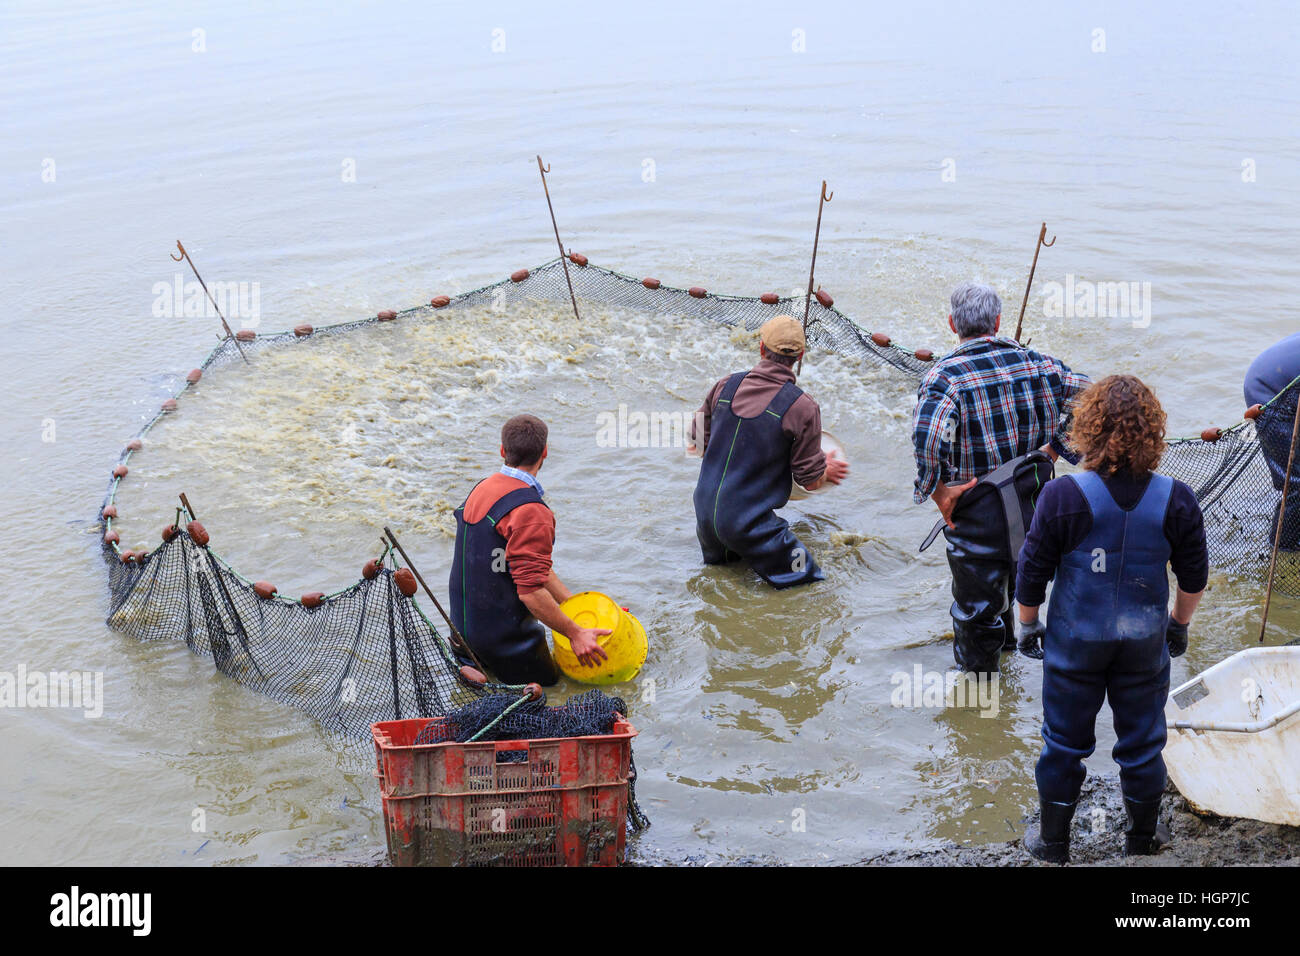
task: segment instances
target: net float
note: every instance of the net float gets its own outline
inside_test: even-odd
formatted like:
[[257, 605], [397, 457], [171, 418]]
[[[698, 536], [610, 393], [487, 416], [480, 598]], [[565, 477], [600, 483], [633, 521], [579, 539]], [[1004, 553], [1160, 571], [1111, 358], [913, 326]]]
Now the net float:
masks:
[[270, 599], [276, 595], [277, 591], [274, 585], [266, 581], [258, 581], [253, 584], [253, 592], [260, 598], [266, 600]]
[[883, 347], [889, 347], [892, 342], [890, 336], [880, 332], [874, 332], [870, 337], [872, 342], [878, 346]]
[[120, 464], [113, 469], [112, 474], [113, 477], [119, 479], [123, 478], [127, 475], [129, 471], [126, 465]]
[[369, 580], [373, 579], [378, 575], [380, 566], [377, 560], [372, 559], [366, 562], [362, 570], [363, 579]]
[[302, 595], [300, 602], [304, 608], [315, 608], [320, 606], [325, 596], [324, 592], [310, 592]]
[[191, 384], [199, 382], [202, 377], [202, 369], [196, 368], [190, 371], [186, 376], [186, 381]]
[[1222, 428], [1212, 427], [1204, 429], [1201, 433], [1201, 439], [1206, 442], [1215, 442], [1219, 440], [1223, 433]]
[[139, 450], [144, 446], [140, 438], [132, 438], [126, 445], [126, 449], [130, 451], [137, 451]]
[[932, 362], [935, 356], [931, 350], [922, 348], [915, 350], [914, 355], [917, 359], [923, 362]]
[[118, 532], [111, 529], [110, 531], [106, 532], [103, 539], [105, 544], [110, 546], [119, 542], [120, 542], [120, 536]]
[[104, 519], [110, 519], [118, 517], [118, 510], [115, 505], [109, 504], [104, 507], [101, 512], [101, 517]]
[[395, 311], [391, 310], [383, 310], [378, 313], [377, 318], [378, 321], [383, 322], [392, 321], [396, 319], [397, 315]]
[[707, 296], [707, 290], [701, 287], [692, 287], [688, 290], [688, 294], [696, 298], [703, 298]]
[[1244, 419], [1251, 420], [1256, 420], [1263, 410], [1263, 404], [1256, 404], [1248, 408], [1244, 414]]
[[450, 302], [450, 298], [445, 295], [438, 295], [431, 299], [430, 304], [433, 308], [445, 308]]
[[210, 536], [202, 524], [196, 520], [191, 520], [186, 526], [186, 531], [195, 544], [201, 547], [206, 547], [210, 540]]
[[487, 681], [486, 676], [479, 670], [466, 664], [459, 669], [459, 673], [462, 679], [467, 683], [477, 687], [482, 687]]
[[660, 288], [661, 282], [658, 278], [648, 277], [642, 280], [642, 285], [648, 289], [654, 290]]
[[255, 340], [257, 336], [256, 330], [251, 329], [240, 329], [235, 336], [236, 340], [243, 342], [251, 342]]
[[120, 555], [120, 559], [123, 564], [131, 564], [137, 560], [136, 552], [132, 550], [125, 550]]
[[541, 686], [536, 683], [530, 683], [525, 686], [525, 692], [531, 701], [538, 701], [544, 699], [544, 692]]
[[300, 337], [300, 338], [310, 336], [314, 330], [312, 325], [308, 324], [301, 324], [296, 326], [293, 331], [295, 336]]
[[519, 269], [512, 273], [510, 277], [512, 282], [519, 283], [525, 280], [529, 277], [530, 273], [528, 269]]
[[399, 590], [404, 596], [409, 598], [414, 596], [418, 587], [417, 582], [414, 575], [409, 568], [399, 568], [393, 574], [393, 580]]
[[162, 412], [168, 412], [175, 411], [178, 407], [178, 401], [174, 398], [169, 398], [162, 403], [161, 408]]
[[830, 294], [819, 288], [815, 293], [815, 298], [824, 308], [829, 309], [833, 307], [834, 301]]
[[587, 266], [589, 261], [587, 257], [580, 253], [570, 253], [568, 257], [573, 263], [581, 267]]
[[176, 535], [179, 531], [178, 527], [174, 524], [169, 524], [162, 529], [161, 538], [164, 543], [170, 542]]
[[774, 292], [769, 292], [761, 295], [759, 300], [763, 303], [769, 305], [774, 305], [780, 302], [780, 296]]

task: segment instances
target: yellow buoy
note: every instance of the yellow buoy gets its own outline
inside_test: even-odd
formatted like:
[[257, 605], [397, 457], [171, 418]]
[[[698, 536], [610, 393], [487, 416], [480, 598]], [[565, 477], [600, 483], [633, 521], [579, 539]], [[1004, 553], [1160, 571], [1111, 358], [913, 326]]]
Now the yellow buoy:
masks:
[[561, 604], [560, 609], [581, 627], [607, 629], [612, 633], [599, 638], [600, 645], [608, 657], [595, 667], [584, 667], [572, 651], [569, 640], [562, 634], [552, 630], [556, 663], [568, 677], [583, 683], [605, 685], [621, 683], [634, 677], [644, 663], [648, 653], [648, 642], [645, 630], [637, 619], [607, 596], [599, 592], [589, 591], [576, 594]]

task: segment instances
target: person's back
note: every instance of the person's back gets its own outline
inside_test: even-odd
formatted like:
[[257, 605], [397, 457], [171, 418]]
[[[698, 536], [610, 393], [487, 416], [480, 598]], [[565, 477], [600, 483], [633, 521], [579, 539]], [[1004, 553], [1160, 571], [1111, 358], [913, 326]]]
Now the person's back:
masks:
[[990, 335], [966, 341], [935, 364], [924, 376], [919, 391], [917, 430], [923, 430], [933, 420], [944, 421], [944, 427], [926, 434], [931, 443], [922, 449], [930, 454], [938, 466], [932, 475], [921, 475], [914, 496], [919, 504], [934, 490], [934, 482], [960, 483], [984, 476], [1006, 462], [1048, 445], [1063, 455], [1068, 449], [1059, 436], [1067, 398], [1079, 387], [1080, 377], [1071, 375], [1057, 360], [1005, 338]]
[[457, 542], [449, 583], [451, 620], [484, 665], [504, 682], [554, 684], [560, 675], [547, 646], [545, 632], [526, 607], [519, 593], [544, 587], [550, 572], [550, 556], [556, 522], [536, 489], [522, 479], [498, 472], [478, 482], [457, 512]]
[[505, 684], [556, 684], [561, 674], [550, 652], [546, 631], [548, 627], [564, 635], [582, 666], [596, 666], [606, 655], [598, 640], [611, 631], [581, 627], [563, 612], [560, 605], [572, 595], [551, 567], [556, 520], [544, 501], [538, 473], [548, 453], [546, 425], [533, 415], [516, 415], [503, 425], [500, 453], [504, 461], [501, 471], [478, 482], [455, 513], [457, 525], [454, 554], [449, 579], [451, 621], [478, 660]]
[[762, 360], [754, 369], [723, 378], [710, 390], [692, 428], [692, 440], [703, 448], [701, 467], [693, 498], [698, 535], [705, 563], [720, 564], [742, 558], [773, 587], [782, 588], [823, 578], [820, 568], [775, 510], [787, 504], [793, 480], [812, 490], [827, 482], [838, 483], [847, 473], [847, 464], [841, 458], [828, 461], [820, 446], [821, 430], [820, 409], [795, 383], [794, 366], [804, 351], [803, 331], [795, 319], [781, 315], [764, 324], [760, 352]]
[[[1168, 565], [1173, 550], [1164, 529], [1174, 489], [1174, 479], [1152, 473], [1139, 500], [1126, 509], [1115, 498], [1104, 479], [1094, 471], [1085, 471], [1056, 480], [1072, 482], [1085, 500], [1092, 524], [1086, 536], [1061, 558], [1055, 577], [1046, 641], [1088, 642], [1095, 645], [1164, 640], [1168, 599]], [[1190, 489], [1184, 485], [1180, 490], [1189, 495]]]
[[1052, 476], [1055, 457], [1075, 458], [1063, 436], [1070, 401], [1088, 380], [1056, 359], [1000, 337], [1001, 299], [990, 286], [967, 282], [952, 292], [948, 327], [960, 338], [959, 346], [936, 363], [922, 378], [913, 415], [913, 441], [917, 472], [913, 495], [918, 504], [932, 498], [941, 515], [922, 550], [943, 530], [952, 580], [953, 653], [956, 666], [973, 673], [997, 672], [1001, 653], [1015, 648], [1012, 606], [1016, 558], [1024, 531], [1032, 519], [1036, 494]]
[[1247, 405], [1266, 404], [1300, 375], [1300, 332], [1288, 336], [1268, 347], [1256, 357], [1248, 368], [1243, 385], [1244, 398]]
[[[1168, 837], [1158, 824], [1160, 800], [1166, 781], [1162, 752], [1166, 739], [1164, 708], [1169, 692], [1170, 658], [1186, 651], [1187, 625], [1205, 587], [1208, 565], [1202, 515], [1190, 486], [1154, 472], [1164, 450], [1165, 412], [1149, 389], [1133, 376], [1110, 376], [1090, 387], [1078, 404], [1071, 438], [1085, 455], [1083, 472], [1054, 479], [1043, 490], [1018, 563], [1016, 594], [1020, 607], [1020, 651], [1043, 662], [1043, 749], [1036, 768], [1041, 817], [1039, 829], [1026, 834], [1025, 846], [1033, 856], [1052, 862], [1068, 862], [1070, 823], [1087, 770], [1083, 762], [1094, 751], [1096, 715], [1107, 700], [1113, 713], [1117, 741], [1113, 751], [1130, 820], [1125, 846], [1128, 854], [1154, 853]], [[1172, 568], [1180, 586], [1172, 613], [1169, 608], [1168, 572]], [[1039, 614], [1049, 580], [1054, 582], [1045, 625]]]

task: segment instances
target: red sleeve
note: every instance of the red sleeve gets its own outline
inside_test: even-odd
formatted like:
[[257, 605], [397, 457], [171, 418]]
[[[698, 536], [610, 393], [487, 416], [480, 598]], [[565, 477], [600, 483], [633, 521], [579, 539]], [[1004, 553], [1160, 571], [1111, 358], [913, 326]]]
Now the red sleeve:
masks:
[[514, 508], [497, 524], [497, 529], [507, 541], [506, 559], [518, 593], [521, 597], [543, 587], [550, 575], [555, 532], [555, 518], [549, 508], [539, 503], [528, 503]]

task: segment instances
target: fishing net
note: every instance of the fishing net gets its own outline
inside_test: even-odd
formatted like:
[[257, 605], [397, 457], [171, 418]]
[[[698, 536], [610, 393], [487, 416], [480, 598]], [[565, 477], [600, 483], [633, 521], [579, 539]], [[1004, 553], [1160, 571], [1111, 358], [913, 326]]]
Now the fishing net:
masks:
[[[1159, 470], [1188, 484], [1194, 491], [1203, 511], [1211, 564], [1227, 573], [1261, 579], [1266, 575], [1277, 530], [1300, 384], [1299, 378], [1261, 409], [1253, 420], [1249, 418], [1228, 429], [1207, 429], [1202, 438], [1172, 440]], [[1300, 594], [1300, 474], [1293, 464], [1273, 587], [1288, 594]]]
[[[490, 683], [481, 687], [463, 677], [447, 639], [395, 580], [398, 561], [385, 553], [375, 574], [334, 593], [295, 600], [261, 593], [213, 550], [203, 529], [193, 530], [187, 514], [177, 513], [178, 531], [149, 553], [122, 550], [116, 530], [116, 495], [141, 440], [186, 394], [194, 375], [123, 450], [101, 510], [104, 554], [110, 566], [110, 625], [141, 640], [184, 640], [195, 652], [210, 654], [219, 670], [256, 690], [308, 712], [326, 727], [356, 738], [366, 738], [371, 722], [404, 717], [454, 717], [475, 724], [499, 694], [517, 701], [519, 688]], [[1267, 565], [1296, 400], [1296, 382], [1252, 420], [1202, 438], [1173, 441], [1160, 470], [1190, 484], [1202, 502], [1214, 565], [1232, 573], [1260, 578]], [[716, 295], [699, 288], [684, 290], [585, 264], [585, 258], [573, 255], [568, 271], [578, 300], [649, 314], [695, 317], [722, 326], [755, 330], [775, 314], [802, 314], [804, 300], [771, 293], [758, 297]], [[209, 354], [200, 371], [209, 376], [245, 354], [253, 363], [262, 350], [293, 348], [320, 336], [372, 334], [384, 322], [422, 322], [447, 309], [491, 308], [505, 311], [531, 302], [562, 303], [569, 298], [563, 260], [555, 259], [532, 271], [455, 297], [438, 296], [425, 306], [318, 329], [306, 326], [245, 341], [225, 340]], [[929, 350], [904, 348], [882, 333], [863, 330], [822, 295], [810, 302], [808, 334], [809, 346], [863, 359], [917, 380], [935, 357]], [[1280, 560], [1277, 587], [1300, 594], [1300, 564]], [[1290, 507], [1283, 544], [1292, 549], [1300, 531], [1300, 507]], [[510, 721], [526, 721], [533, 710], [511, 712]]]

